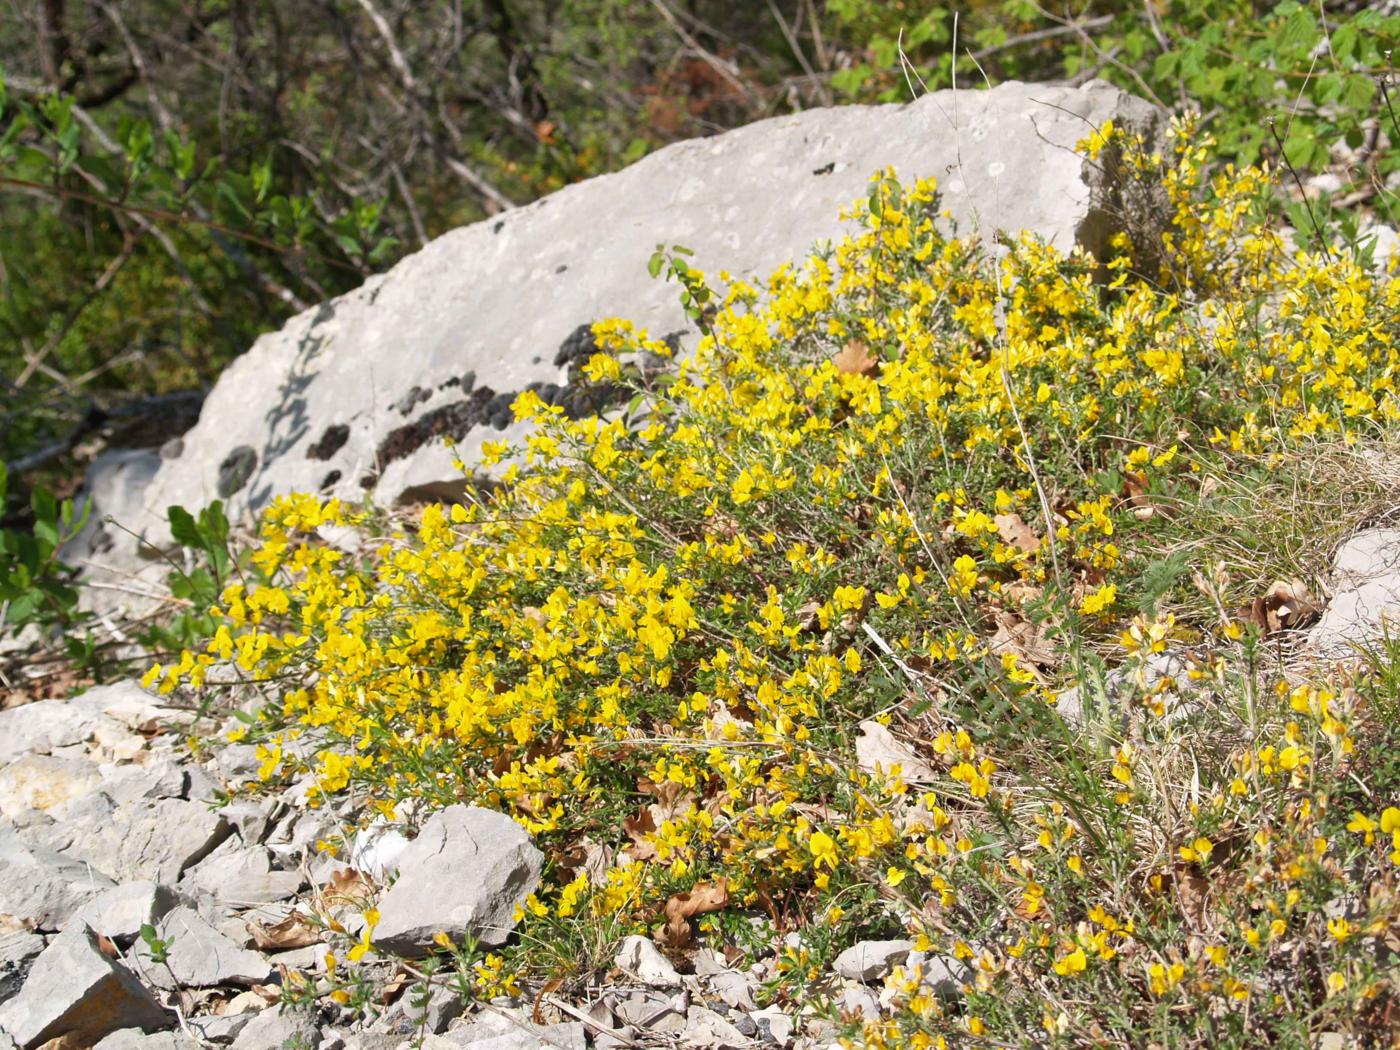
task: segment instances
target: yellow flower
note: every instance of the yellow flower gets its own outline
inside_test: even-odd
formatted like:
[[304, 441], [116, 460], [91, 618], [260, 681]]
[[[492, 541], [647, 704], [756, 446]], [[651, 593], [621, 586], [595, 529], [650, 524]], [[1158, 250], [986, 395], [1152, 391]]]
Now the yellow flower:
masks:
[[1087, 966], [1087, 956], [1082, 948], [1076, 947], [1073, 951], [1056, 960], [1053, 966], [1054, 972], [1061, 976], [1071, 976], [1083, 972]]
[[838, 857], [835, 841], [825, 832], [819, 830], [813, 832], [808, 842], [808, 848], [813, 860], [813, 866], [819, 868], [824, 865], [833, 870], [837, 863]]
[[1198, 862], [1203, 865], [1208, 863], [1212, 852], [1215, 847], [1211, 841], [1204, 837], [1198, 837], [1188, 846], [1183, 846], [1179, 848], [1178, 852], [1182, 859], [1188, 862]]

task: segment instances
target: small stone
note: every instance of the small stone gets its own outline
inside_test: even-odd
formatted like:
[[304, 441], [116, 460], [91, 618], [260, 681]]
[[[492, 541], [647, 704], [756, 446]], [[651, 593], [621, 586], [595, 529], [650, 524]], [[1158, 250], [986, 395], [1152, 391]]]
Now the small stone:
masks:
[[123, 947], [130, 945], [138, 938], [142, 925], [154, 924], [180, 903], [180, 895], [170, 888], [149, 880], [139, 880], [106, 889], [77, 911], [71, 921], [84, 922], [97, 932]]
[[489, 947], [503, 944], [515, 926], [515, 910], [538, 885], [544, 859], [521, 826], [503, 814], [472, 806], [456, 805], [438, 812], [424, 824], [419, 834], [398, 857], [399, 878], [379, 902], [380, 920], [374, 931], [373, 944], [380, 951], [409, 956], [425, 954], [439, 930], [458, 943], [469, 935]]
[[623, 1022], [630, 1027], [657, 1033], [677, 1033], [684, 1029], [686, 1008], [684, 998], [680, 996], [673, 997], [652, 991], [636, 991], [621, 996], [612, 1005], [613, 1012]]
[[721, 973], [711, 975], [708, 979], [711, 990], [728, 1006], [737, 1010], [753, 1010], [757, 1008], [753, 997], [754, 983], [745, 975], [733, 970], [728, 970]]
[[181, 987], [193, 988], [226, 985], [248, 985], [265, 982], [270, 978], [273, 968], [267, 959], [256, 952], [242, 948], [220, 933], [192, 908], [182, 906], [173, 910], [162, 919], [157, 928], [157, 936], [168, 944], [166, 966], [151, 962], [149, 947], [143, 942], [136, 947], [136, 954], [150, 979], [160, 987], [169, 987], [173, 979]]
[[426, 1000], [412, 990], [399, 1001], [403, 1004], [403, 1014], [414, 1030], [423, 1030], [436, 1034], [444, 1032], [450, 1023], [463, 1013], [466, 1004], [454, 990], [440, 986], [434, 986], [428, 990]]
[[54, 940], [36, 960], [20, 994], [0, 1007], [0, 1028], [9, 1033], [24, 1050], [31, 1050], [50, 1039], [72, 1033], [90, 1044], [124, 1028], [138, 1028], [147, 1033], [167, 1027], [172, 1019], [132, 972], [104, 955], [98, 947], [97, 935], [84, 924], [72, 924]]
[[296, 1047], [300, 1050], [319, 1050], [323, 1038], [319, 1025], [303, 1011], [297, 1010], [282, 1011], [272, 1007], [255, 1016], [238, 1034], [231, 1045], [236, 1050], [279, 1050], [290, 1047]]
[[850, 1015], [862, 1017], [868, 1020], [874, 1020], [879, 1018], [881, 1012], [878, 1000], [870, 990], [862, 985], [844, 988], [839, 1001], [842, 1011]]
[[676, 987], [681, 984], [680, 976], [672, 965], [648, 937], [633, 934], [625, 938], [614, 959], [614, 965], [651, 986], [661, 988]]
[[707, 1048], [730, 1048], [743, 1046], [747, 1041], [744, 1036], [737, 1028], [721, 1015], [707, 1008], [697, 1006], [690, 1009], [686, 1016], [686, 1026], [681, 1035], [681, 1040], [684, 1045]]
[[956, 999], [962, 996], [962, 986], [973, 979], [973, 971], [968, 964], [952, 955], [927, 955], [921, 951], [909, 952], [907, 963], [908, 968], [920, 967], [922, 975], [921, 983], [943, 999]]
[[294, 896], [304, 882], [301, 872], [273, 870], [270, 855], [266, 849], [258, 845], [247, 846], [235, 834], [187, 872], [180, 880], [179, 889], [212, 904], [247, 906], [281, 901]]
[[758, 1027], [758, 1033], [763, 1040], [781, 1046], [786, 1045], [792, 1036], [794, 1025], [793, 1019], [776, 1006], [771, 1006], [762, 1010], [753, 1012], [750, 1016]]
[[905, 962], [914, 946], [913, 941], [900, 940], [862, 941], [841, 952], [835, 963], [835, 970], [840, 976], [849, 980], [867, 983], [883, 979], [897, 966]]
[[69, 857], [80, 860], [120, 883], [147, 879], [168, 885], [176, 884], [182, 872], [209, 854], [232, 833], [232, 828], [204, 803], [175, 798], [143, 800], [127, 805], [116, 805], [101, 793], [94, 793], [65, 808], [61, 822], [45, 830], [43, 844]]

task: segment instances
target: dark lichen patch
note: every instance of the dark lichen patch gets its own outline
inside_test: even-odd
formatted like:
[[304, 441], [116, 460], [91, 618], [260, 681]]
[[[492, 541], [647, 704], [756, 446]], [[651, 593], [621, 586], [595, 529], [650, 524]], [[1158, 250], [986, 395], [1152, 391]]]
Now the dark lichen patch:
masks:
[[251, 477], [258, 464], [257, 452], [249, 446], [244, 445], [234, 448], [220, 465], [218, 470], [217, 489], [220, 498], [227, 499], [242, 489]]
[[591, 324], [582, 324], [567, 336], [560, 346], [554, 358], [554, 365], [568, 368], [570, 381], [574, 381], [577, 370], [590, 358], [600, 350], [594, 337]]
[[323, 492], [327, 491], [340, 481], [343, 473], [339, 470], [331, 470], [325, 477], [320, 484], [319, 491]]
[[326, 428], [317, 442], [308, 447], [306, 455], [310, 459], [322, 461], [328, 460], [344, 446], [349, 436], [349, 426], [345, 424], [334, 424]]
[[409, 415], [419, 404], [432, 398], [431, 392], [415, 385], [404, 396], [391, 406], [405, 416]]
[[813, 176], [822, 176], [830, 174], [835, 170], [835, 163], [834, 161], [812, 170]]

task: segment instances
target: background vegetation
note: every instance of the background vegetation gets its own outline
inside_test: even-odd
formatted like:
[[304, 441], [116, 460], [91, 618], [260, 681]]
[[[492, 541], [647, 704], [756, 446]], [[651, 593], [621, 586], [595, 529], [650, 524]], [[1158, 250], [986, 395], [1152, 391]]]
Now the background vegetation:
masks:
[[972, 0], [961, 7], [904, 0], [317, 0], [294, 7], [265, 0], [11, 0], [0, 20], [0, 421], [0, 454], [19, 483], [44, 466], [70, 477], [94, 439], [148, 445], [186, 426], [220, 367], [292, 312], [349, 288], [441, 232], [631, 161], [672, 140], [718, 132], [778, 113], [847, 102], [900, 101], [949, 84], [954, 71], [967, 88], [1009, 79], [1082, 81], [1100, 75], [1173, 109], [1198, 109], [1228, 162], [1287, 157], [1301, 177], [1336, 166], [1334, 204], [1391, 211], [1384, 180], [1395, 168], [1389, 58], [1400, 18], [1364, 3], [1265, 4], [1226, 0], [1075, 1], [1052, 7], [1025, 0]]

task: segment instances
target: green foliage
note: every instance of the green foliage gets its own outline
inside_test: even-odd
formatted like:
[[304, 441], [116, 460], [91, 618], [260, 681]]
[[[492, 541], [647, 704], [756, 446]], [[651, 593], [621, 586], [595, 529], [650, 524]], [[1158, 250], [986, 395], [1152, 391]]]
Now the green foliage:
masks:
[[[75, 622], [78, 593], [69, 580], [70, 569], [57, 558], [58, 549], [82, 528], [87, 516], [86, 508], [79, 514], [70, 499], [58, 500], [44, 487], [33, 488], [29, 503], [33, 523], [27, 528], [7, 528], [0, 524], [0, 623], [18, 627], [28, 624], [67, 626]], [[0, 513], [5, 509], [9, 474], [0, 461]]]

